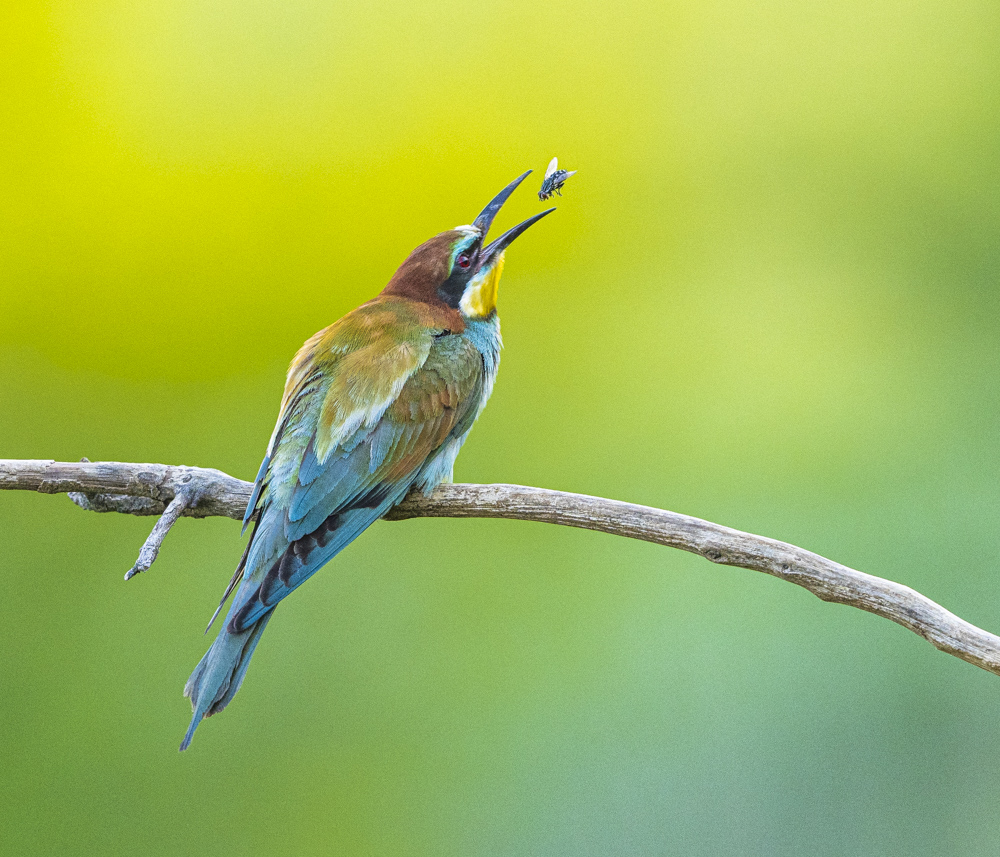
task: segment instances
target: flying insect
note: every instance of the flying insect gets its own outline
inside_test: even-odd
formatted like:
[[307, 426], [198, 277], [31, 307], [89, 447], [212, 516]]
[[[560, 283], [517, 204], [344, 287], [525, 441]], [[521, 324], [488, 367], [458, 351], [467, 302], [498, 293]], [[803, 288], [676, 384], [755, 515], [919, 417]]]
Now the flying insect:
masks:
[[551, 198], [553, 194], [561, 196], [560, 190], [563, 186], [567, 179], [576, 174], [577, 170], [571, 171], [562, 170], [558, 168], [558, 158], [554, 157], [546, 170], [542, 186], [538, 194], [539, 199], [543, 201]]

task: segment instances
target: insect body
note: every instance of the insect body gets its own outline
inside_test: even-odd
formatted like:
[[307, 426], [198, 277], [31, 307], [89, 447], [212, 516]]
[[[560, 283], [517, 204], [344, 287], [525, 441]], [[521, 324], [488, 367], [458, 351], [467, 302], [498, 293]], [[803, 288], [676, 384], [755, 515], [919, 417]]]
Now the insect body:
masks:
[[546, 171], [542, 186], [538, 194], [540, 200], [547, 200], [554, 194], [561, 196], [560, 190], [563, 186], [566, 180], [578, 171], [567, 171], [558, 168], [558, 160], [555, 156], [550, 163]]

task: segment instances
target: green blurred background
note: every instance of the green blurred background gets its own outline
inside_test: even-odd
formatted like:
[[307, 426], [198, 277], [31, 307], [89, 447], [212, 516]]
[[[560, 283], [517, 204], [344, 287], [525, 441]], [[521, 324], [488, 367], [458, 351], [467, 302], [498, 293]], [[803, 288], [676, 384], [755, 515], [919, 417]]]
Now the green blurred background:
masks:
[[[782, 539], [915, 587], [975, 623], [1000, 629], [1000, 299], [997, 288], [1000, 179], [1000, 7], [992, 0], [834, 0], [506, 3], [172, 0], [8, 5], [0, 21], [0, 457], [184, 462], [252, 478], [274, 422], [286, 364], [305, 338], [377, 292], [413, 245], [471, 217], [500, 187], [529, 166], [540, 172], [503, 212], [502, 227], [540, 210], [534, 191], [551, 156], [578, 170], [557, 212], [510, 251], [500, 299], [506, 349], [496, 393], [457, 464], [458, 481], [507, 481], [592, 493], [670, 508]], [[0, 848], [4, 853], [364, 855], [995, 855], [1000, 849], [995, 783], [1000, 755], [1000, 683], [881, 618], [829, 604], [774, 579], [610, 536], [517, 522], [426, 520], [377, 525], [278, 611], [236, 704], [201, 728], [190, 753], [176, 752], [190, 713], [180, 689], [207, 644], [201, 632], [242, 550], [236, 523], [182, 520], [150, 574], [122, 583], [152, 520], [83, 514], [62, 497], [0, 495], [0, 731]]]

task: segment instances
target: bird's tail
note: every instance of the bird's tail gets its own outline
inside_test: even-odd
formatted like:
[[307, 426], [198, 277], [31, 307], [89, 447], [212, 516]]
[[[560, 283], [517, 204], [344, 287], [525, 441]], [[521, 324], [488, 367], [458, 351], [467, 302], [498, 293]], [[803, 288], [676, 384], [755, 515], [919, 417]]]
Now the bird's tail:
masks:
[[188, 747], [201, 720], [218, 712], [225, 708], [238, 691], [246, 673], [251, 657], [272, 614], [273, 609], [263, 615], [246, 630], [239, 633], [229, 633], [228, 622], [224, 623], [215, 641], [196, 667], [185, 686], [184, 695], [192, 701], [193, 717], [180, 747], [181, 752]]

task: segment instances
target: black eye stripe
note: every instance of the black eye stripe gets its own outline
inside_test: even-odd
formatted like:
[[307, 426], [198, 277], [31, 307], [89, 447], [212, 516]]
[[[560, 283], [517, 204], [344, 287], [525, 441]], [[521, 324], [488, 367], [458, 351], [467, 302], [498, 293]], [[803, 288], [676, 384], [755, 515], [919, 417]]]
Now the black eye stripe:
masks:
[[468, 251], [464, 251], [455, 255], [451, 272], [447, 280], [438, 287], [437, 291], [442, 300], [451, 308], [457, 309], [466, 286], [473, 275], [474, 271], [472, 265], [478, 246], [474, 245]]

